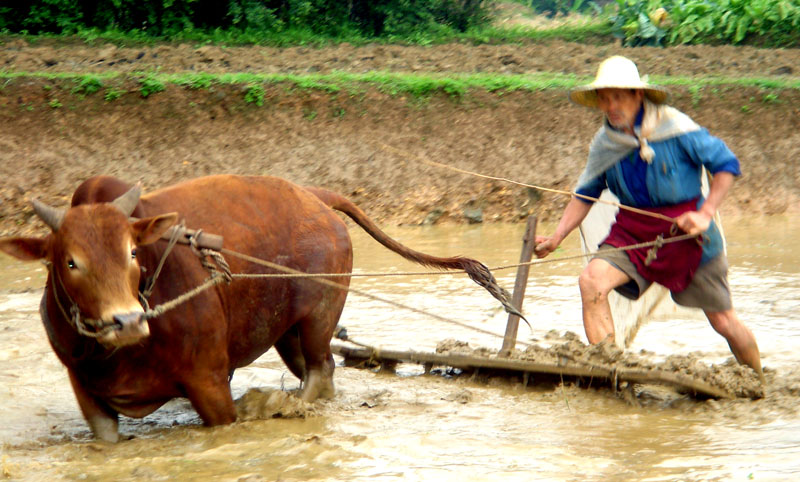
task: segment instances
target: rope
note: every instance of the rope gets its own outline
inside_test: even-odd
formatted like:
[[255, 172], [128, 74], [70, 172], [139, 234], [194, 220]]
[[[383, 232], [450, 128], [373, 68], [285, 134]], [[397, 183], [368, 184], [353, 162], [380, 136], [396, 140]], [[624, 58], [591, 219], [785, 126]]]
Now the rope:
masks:
[[590, 201], [603, 203], [622, 209], [674, 223], [675, 219], [664, 215], [625, 205], [615, 202], [584, 195], [571, 191], [554, 189], [520, 182], [505, 178], [486, 175], [462, 169], [427, 159], [388, 145], [381, 143], [380, 146], [383, 150], [392, 151], [401, 156], [414, 158], [418, 161], [436, 167], [446, 169], [456, 172], [486, 179], [504, 182], [541, 191], [571, 196]]
[[[438, 320], [474, 330], [482, 333], [502, 338], [505, 336], [460, 322], [401, 303], [325, 279], [322, 277], [336, 277], [352, 276], [346, 273], [328, 274], [309, 274], [284, 266], [254, 257], [225, 248], [220, 252], [289, 274], [289, 277], [308, 277], [315, 281], [331, 287], [352, 292], [356, 294], [373, 300], [382, 302], [393, 306], [431, 317]], [[249, 275], [233, 274], [232, 278], [276, 277], [287, 277], [287, 275], [272, 275], [268, 274], [258, 275]]]
[[178, 226], [172, 232], [167, 247], [162, 255], [158, 265], [152, 276], [147, 279], [145, 285], [145, 289], [140, 294], [140, 298], [146, 301], [152, 293], [157, 279], [170, 252], [171, 252], [185, 228], [185, 223], [183, 219]]
[[[378, 272], [354, 273], [307, 273], [299, 271], [295, 271], [280, 265], [224, 248], [220, 251], [226, 254], [257, 264], [277, 270], [283, 273], [242, 273], [232, 274], [233, 278], [245, 279], [250, 278], [324, 278], [387, 277], [410, 276], [438, 276], [464, 273], [464, 270], [451, 271], [396, 272], [394, 273]], [[674, 236], [617, 248], [610, 248], [603, 251], [608, 253], [619, 251], [624, 251], [649, 247], [659, 247], [665, 244], [696, 238], [698, 235], [684, 235]], [[548, 259], [542, 259], [526, 262], [489, 268], [492, 271], [496, 271], [541, 264], [554, 263], [589, 257], [596, 255], [597, 251], [593, 252]]]
[[[325, 278], [338, 277], [432, 275], [451, 274], [455, 272], [383, 273], [365, 273], [361, 274], [343, 273], [307, 273], [265, 260], [224, 248], [219, 251], [198, 247], [197, 240], [202, 230], [198, 230], [196, 234], [190, 238], [190, 246], [210, 276], [205, 282], [191, 290], [169, 301], [152, 308], [147, 304], [147, 299], [160, 272], [167, 255], [174, 245], [175, 236], [171, 236], [166, 253], [162, 257], [153, 277], [147, 282], [148, 288], [140, 294], [145, 310], [142, 318], [146, 320], [156, 318], [212, 287], [222, 283], [228, 284], [234, 279], [273, 278], [309, 278], [316, 282], [338, 289], [345, 290], [367, 298], [478, 332], [504, 339], [504, 335], [454, 320], [338, 283]], [[81, 319], [80, 312], [76, 304], [72, 303], [69, 316], [56, 295], [56, 301], [63, 315], [81, 335], [93, 338], [98, 338], [115, 329], [116, 325], [112, 323], [104, 323], [97, 320]], [[230, 268], [222, 253], [279, 271], [279, 274], [269, 274], [231, 273]], [[696, 235], [682, 235], [663, 239], [660, 235], [656, 240], [608, 250], [609, 252], [635, 249], [652, 246], [654, 250], [667, 243], [680, 241], [697, 237]], [[498, 270], [549, 262], [557, 262], [594, 255], [594, 252], [551, 260], [540, 260], [492, 268]], [[97, 331], [86, 330], [86, 323], [93, 325]], [[55, 277], [51, 269], [51, 279], [55, 289]], [[528, 342], [516, 341], [522, 345], [529, 346]], [[454, 271], [461, 274], [465, 271]]]
[[[187, 292], [167, 302], [161, 304], [151, 309], [146, 309], [143, 318], [148, 319], [155, 318], [196, 296], [207, 289], [222, 283], [229, 284], [233, 278], [228, 263], [220, 253], [214, 250], [206, 248], [200, 248], [196, 242], [203, 230], [197, 230], [195, 234], [189, 238], [191, 250], [198, 256], [203, 267], [210, 273], [210, 277], [202, 284]], [[210, 258], [214, 263], [209, 262]]]
[[186, 293], [146, 311], [143, 316], [143, 319], [151, 319], [159, 316], [185, 302], [209, 288], [223, 282], [229, 282], [223, 275], [215, 274], [210, 277], [202, 284]]
[[[223, 282], [229, 283], [234, 279], [275, 278], [308, 278], [327, 286], [348, 291], [367, 298], [424, 315], [446, 322], [487, 334], [503, 338], [503, 335], [479, 328], [407, 305], [338, 283], [324, 278], [358, 276], [346, 273], [305, 273], [282, 265], [224, 248], [220, 252], [282, 272], [277, 274], [263, 274], [231, 273], [228, 264], [220, 253], [209, 249], [196, 250], [203, 264], [212, 274], [203, 284], [174, 299], [147, 310], [143, 316], [147, 319], [155, 318], [185, 302], [207, 289]], [[652, 246], [660, 246], [664, 244], [694, 238], [694, 235], [682, 235], [608, 250], [609, 252], [636, 249]], [[588, 256], [593, 256], [596, 252], [567, 257], [563, 257], [556, 260], [541, 260], [498, 267], [492, 270], [508, 269], [522, 266], [581, 258]], [[360, 276], [392, 276], [453, 274], [453, 271], [444, 273], [438, 272], [404, 273], [367, 273]], [[218, 265], [223, 268], [221, 272], [205, 260], [206, 256], [213, 258]]]

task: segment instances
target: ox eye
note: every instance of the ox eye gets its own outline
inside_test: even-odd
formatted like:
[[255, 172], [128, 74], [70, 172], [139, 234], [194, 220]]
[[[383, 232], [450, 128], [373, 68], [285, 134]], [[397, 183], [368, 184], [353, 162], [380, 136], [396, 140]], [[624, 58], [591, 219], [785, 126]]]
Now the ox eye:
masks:
[[74, 261], [75, 260], [69, 259], [67, 262], [67, 267], [71, 270], [76, 269], [76, 265]]
[[136, 259], [137, 257], [137, 252], [136, 248], [135, 248], [131, 250], [131, 259]]

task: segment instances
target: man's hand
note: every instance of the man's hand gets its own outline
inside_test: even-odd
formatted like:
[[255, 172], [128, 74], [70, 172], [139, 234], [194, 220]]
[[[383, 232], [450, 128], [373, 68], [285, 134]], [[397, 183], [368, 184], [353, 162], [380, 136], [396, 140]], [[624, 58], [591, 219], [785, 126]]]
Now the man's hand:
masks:
[[698, 211], [687, 212], [682, 214], [676, 218], [676, 223], [679, 228], [688, 234], [693, 235], [702, 234], [709, 228], [711, 220], [734, 181], [734, 175], [726, 171], [721, 171], [713, 175], [710, 185], [710, 189], [707, 197]]
[[543, 258], [547, 256], [555, 250], [559, 246], [560, 242], [553, 236], [536, 236], [535, 240], [536, 244], [534, 251], [538, 258]]
[[704, 233], [709, 228], [713, 215], [703, 210], [699, 211], [691, 211], [683, 213], [676, 219], [676, 223], [679, 228], [690, 235], [696, 235]]

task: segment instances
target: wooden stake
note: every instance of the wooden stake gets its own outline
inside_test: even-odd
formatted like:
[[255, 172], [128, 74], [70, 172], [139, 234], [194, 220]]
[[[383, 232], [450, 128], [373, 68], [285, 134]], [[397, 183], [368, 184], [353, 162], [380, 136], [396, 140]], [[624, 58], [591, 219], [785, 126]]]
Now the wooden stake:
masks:
[[[520, 263], [527, 263], [531, 261], [536, 243], [535, 238], [537, 223], [537, 216], [529, 216], [527, 222], [520, 259]], [[518, 310], [522, 311], [522, 305], [527, 285], [530, 268], [530, 264], [526, 264], [518, 268], [512, 298], [512, 303]], [[503, 344], [498, 356], [508, 357], [515, 346], [517, 337], [519, 320], [519, 316], [511, 314], [508, 319]]]

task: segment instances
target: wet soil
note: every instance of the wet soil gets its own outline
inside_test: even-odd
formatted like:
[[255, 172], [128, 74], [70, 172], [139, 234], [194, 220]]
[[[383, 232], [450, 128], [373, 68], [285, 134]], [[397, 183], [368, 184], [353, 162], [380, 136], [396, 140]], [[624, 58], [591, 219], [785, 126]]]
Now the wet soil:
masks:
[[[74, 91], [74, 81], [25, 76], [6, 80], [0, 92], [0, 236], [41, 231], [27, 202], [34, 197], [63, 207], [79, 183], [93, 175], [108, 174], [143, 183], [146, 191], [200, 175], [227, 173], [282, 176], [300, 184], [325, 186], [348, 196], [382, 224], [516, 222], [535, 212], [543, 219], [555, 219], [569, 198], [433, 167], [419, 159], [431, 160], [467, 170], [550, 188], [570, 190], [582, 168], [590, 139], [601, 121], [597, 113], [569, 103], [563, 90], [502, 93], [472, 92], [457, 100], [441, 94], [423, 101], [371, 90], [355, 95], [286, 89], [286, 85], [266, 86], [263, 107], [245, 101], [243, 86], [219, 86], [195, 90], [172, 85], [143, 99], [135, 82], [117, 87], [127, 91], [114, 101], [104, 101], [103, 91], [88, 96]], [[169, 45], [122, 48], [110, 45], [28, 43], [15, 39], [0, 48], [0, 68], [13, 72], [252, 72], [305, 73], [314, 72], [509, 73], [561, 72], [591, 77], [598, 62], [608, 55], [623, 54], [637, 61], [642, 73], [699, 78], [709, 76], [796, 79], [800, 49], [763, 50], [747, 47], [622, 48], [614, 44], [588, 45], [558, 41], [513, 45], [363, 46], [341, 45], [322, 49]], [[729, 195], [722, 212], [753, 215], [800, 212], [800, 108], [800, 91], [729, 86], [714, 88], [674, 87], [671, 102], [727, 142], [740, 158], [744, 174]]]
[[[730, 398], [763, 398], [765, 394], [764, 387], [755, 371], [732, 360], [728, 363], [712, 365], [705, 363], [696, 355], [672, 355], [662, 361], [655, 361], [652, 353], [643, 352], [639, 353], [626, 352], [613, 343], [602, 343], [594, 345], [588, 345], [582, 342], [579, 335], [568, 331], [563, 336], [554, 331], [545, 336], [547, 344], [532, 344], [523, 349], [516, 349], [507, 355], [511, 359], [539, 363], [549, 366], [558, 366], [569, 363], [575, 366], [604, 369], [612, 372], [630, 370], [649, 373], [654, 373], [652, 385], [657, 383], [657, 373], [674, 373], [682, 376], [686, 379], [705, 383], [730, 395]], [[467, 343], [451, 339], [440, 342], [436, 348], [437, 353], [466, 355], [487, 358], [494, 358], [498, 356], [496, 350], [470, 347]], [[677, 393], [682, 387], [681, 383], [668, 384]]]

